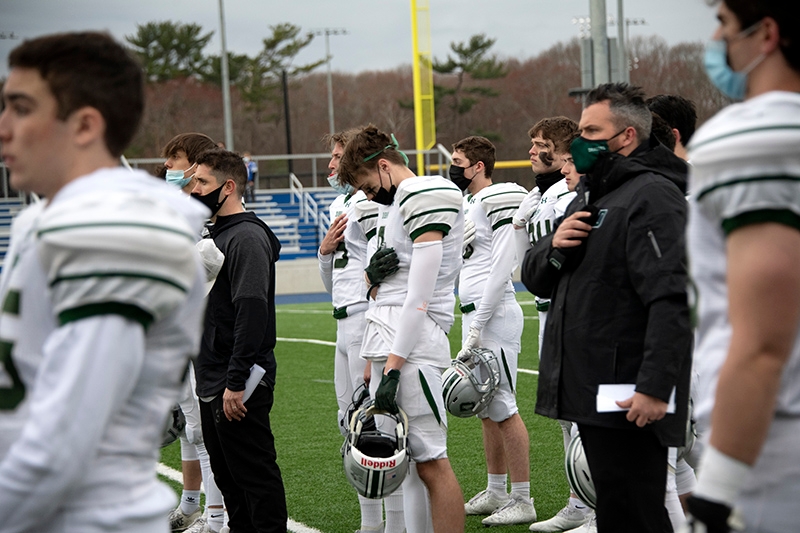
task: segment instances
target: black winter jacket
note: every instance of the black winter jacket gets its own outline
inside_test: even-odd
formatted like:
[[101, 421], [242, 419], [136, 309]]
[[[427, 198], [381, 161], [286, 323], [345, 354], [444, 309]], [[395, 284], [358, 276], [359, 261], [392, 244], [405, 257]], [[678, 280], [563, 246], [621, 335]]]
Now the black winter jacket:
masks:
[[564, 218], [584, 208], [587, 200], [598, 209], [598, 219], [582, 247], [585, 253], [563, 257], [551, 245], [554, 232], [538, 241], [523, 259], [522, 281], [535, 296], [551, 298], [540, 363], [536, 412], [541, 415], [590, 425], [637, 430], [636, 424], [627, 421], [624, 412], [597, 413], [596, 398], [599, 384], [636, 384], [636, 391], [667, 401], [676, 387], [676, 413], [641, 429], [655, 432], [663, 446], [681, 446], [684, 441], [691, 368], [692, 335], [686, 294], [687, 280], [685, 237], [687, 206], [685, 198], [687, 164], [654, 140], [639, 147], [629, 157], [606, 153], [598, 162], [593, 175], [583, 178], [576, 199], [569, 205]]
[[273, 350], [276, 344], [275, 304], [275, 262], [279, 259], [280, 242], [268, 226], [249, 211], [226, 216], [218, 217], [211, 231], [211, 237], [225, 257], [222, 268], [208, 296], [200, 354], [196, 365], [197, 393], [200, 397], [216, 395], [226, 388], [232, 391], [243, 391], [250, 369], [256, 362], [267, 371], [263, 379], [274, 387], [276, 364]]

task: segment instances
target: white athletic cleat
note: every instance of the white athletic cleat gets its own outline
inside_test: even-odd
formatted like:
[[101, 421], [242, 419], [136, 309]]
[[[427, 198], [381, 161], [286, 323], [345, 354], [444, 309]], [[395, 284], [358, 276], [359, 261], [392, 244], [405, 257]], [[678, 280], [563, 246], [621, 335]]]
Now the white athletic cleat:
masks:
[[210, 528], [205, 517], [201, 516], [201, 517], [194, 521], [183, 533], [214, 533]]
[[384, 533], [385, 525], [386, 524], [382, 522], [379, 528], [377, 529], [364, 529], [356, 530], [355, 533]]
[[588, 522], [593, 515], [588, 507], [583, 510], [568, 505], [563, 508], [553, 517], [547, 520], [540, 522], [536, 522], [530, 525], [529, 530], [533, 532], [551, 533], [564, 532], [578, 528]]
[[510, 497], [506, 494], [501, 495], [493, 491], [487, 489], [478, 493], [465, 504], [465, 515], [489, 515], [510, 501]]
[[590, 519], [583, 525], [577, 528], [570, 530], [564, 533], [597, 533], [597, 529], [596, 514], [592, 512]]
[[184, 514], [179, 506], [171, 511], [168, 518], [170, 526], [172, 532], [180, 532], [184, 531], [198, 519], [202, 516], [202, 512], [199, 508], [193, 513], [189, 515]]
[[484, 526], [494, 526], [520, 524], [526, 524], [536, 521], [536, 512], [533, 503], [533, 499], [521, 497], [512, 493], [508, 502], [502, 507], [481, 521]]

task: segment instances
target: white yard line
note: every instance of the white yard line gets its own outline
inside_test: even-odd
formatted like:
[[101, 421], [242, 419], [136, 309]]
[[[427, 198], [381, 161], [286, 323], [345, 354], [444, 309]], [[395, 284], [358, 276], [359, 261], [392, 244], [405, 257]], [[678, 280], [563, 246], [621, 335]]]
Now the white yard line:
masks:
[[[159, 463], [157, 466], [157, 473], [169, 479], [178, 483], [182, 483], [182, 474], [176, 470], [163, 464]], [[290, 518], [289, 517], [287, 525], [288, 530], [295, 533], [322, 533], [321, 531], [301, 523], [295, 521]]]

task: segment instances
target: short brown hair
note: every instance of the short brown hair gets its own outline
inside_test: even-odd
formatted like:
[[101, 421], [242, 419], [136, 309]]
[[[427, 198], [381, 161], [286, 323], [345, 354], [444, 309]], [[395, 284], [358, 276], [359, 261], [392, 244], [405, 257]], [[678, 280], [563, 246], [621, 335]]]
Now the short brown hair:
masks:
[[392, 163], [400, 165], [406, 165], [406, 160], [395, 144], [394, 139], [388, 134], [379, 130], [376, 126], [370, 124], [355, 133], [346, 145], [340, 163], [338, 173], [340, 182], [355, 185], [357, 177], [363, 172], [372, 170], [377, 167], [379, 159], [385, 159]]
[[360, 131], [360, 128], [351, 128], [349, 129], [340, 131], [332, 134], [330, 133], [325, 134], [322, 138], [322, 143], [327, 149], [332, 151], [338, 143], [345, 147], [350, 138]]
[[496, 150], [494, 145], [487, 138], [480, 136], [470, 136], [455, 143], [451, 146], [453, 151], [460, 151], [466, 156], [469, 161], [470, 165], [474, 165], [479, 161], [484, 163], [486, 177], [491, 178], [495, 164], [496, 158]]
[[104, 140], [108, 151], [115, 157], [119, 157], [130, 142], [138, 129], [144, 109], [144, 81], [142, 68], [133, 55], [106, 33], [89, 32], [55, 34], [25, 41], [10, 53], [8, 63], [10, 68], [21, 68], [36, 69], [57, 101], [57, 118], [63, 121], [75, 111], [87, 106], [98, 110], [105, 122]]
[[237, 197], [242, 198], [247, 180], [247, 169], [241, 156], [234, 152], [218, 148], [214, 148], [206, 151], [200, 154], [195, 162], [199, 165], [205, 165], [209, 167], [212, 175], [216, 178], [218, 185], [222, 185], [227, 180], [233, 180], [236, 186]]
[[217, 145], [211, 138], [204, 134], [200, 133], [183, 133], [175, 136], [166, 144], [162, 151], [162, 157], [168, 158], [176, 155], [178, 151], [183, 151], [186, 155], [189, 163], [193, 164], [196, 162], [199, 155], [208, 150], [216, 149]]
[[541, 119], [527, 132], [531, 139], [540, 135], [543, 139], [552, 141], [554, 145], [554, 152], [562, 154], [568, 152], [570, 144], [575, 135], [579, 130], [578, 124], [574, 121], [564, 116], [558, 116]]

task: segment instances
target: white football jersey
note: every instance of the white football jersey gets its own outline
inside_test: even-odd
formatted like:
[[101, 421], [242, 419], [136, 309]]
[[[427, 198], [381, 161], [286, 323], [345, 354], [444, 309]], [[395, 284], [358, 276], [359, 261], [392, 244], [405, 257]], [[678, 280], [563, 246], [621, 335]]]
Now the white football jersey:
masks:
[[541, 199], [539, 205], [532, 215], [528, 229], [531, 236], [531, 242], [535, 242], [552, 232], [554, 228], [556, 220], [564, 215], [567, 207], [575, 197], [577, 193], [568, 190], [566, 179], [562, 179], [554, 184], [546, 190]]
[[[696, 298], [697, 329], [694, 356], [694, 369], [698, 376], [694, 411], [701, 429], [709, 428], [719, 370], [727, 355], [731, 337], [731, 327], [727, 316], [728, 300], [726, 280], [726, 234], [740, 226], [761, 221], [777, 221], [796, 226], [800, 213], [800, 94], [784, 92], [771, 92], [724, 109], [697, 131], [689, 145], [691, 181], [690, 215], [687, 238], [693, 287], [691, 291]], [[777, 414], [800, 416], [800, 334], [798, 334], [784, 372], [775, 410]]]
[[172, 494], [155, 476], [158, 449], [168, 412], [177, 399], [189, 359], [198, 352], [204, 306], [204, 273], [194, 244], [209, 211], [174, 188], [142, 172], [123, 169], [103, 169], [69, 183], [49, 202], [29, 206], [14, 222], [10, 249], [0, 279], [0, 349], [0, 495], [0, 513], [15, 530], [48, 530], [40, 525], [50, 512], [93, 509], [125, 503], [127, 517], [150, 517], [168, 511]]
[[365, 281], [364, 270], [368, 263], [367, 256], [367, 243], [376, 233], [379, 204], [368, 200], [361, 190], [352, 195], [339, 195], [330, 206], [330, 221], [345, 212], [348, 220], [344, 235], [344, 239], [339, 245], [334, 255], [331, 274], [332, 278], [332, 302], [335, 309], [362, 303], [366, 306], [367, 300], [366, 296], [367, 286]]
[[514, 183], [498, 183], [484, 188], [475, 195], [467, 195], [463, 201], [465, 216], [475, 223], [475, 238], [464, 251], [462, 267], [459, 280], [459, 294], [462, 306], [472, 304], [478, 307], [483, 296], [490, 273], [500, 262], [508, 266], [508, 272], [496, 273], [505, 279], [503, 287], [503, 297], [514, 298], [515, 293], [511, 279], [515, 263], [516, 252], [514, 247], [512, 218], [527, 193], [524, 188]]
[[[409, 270], [414, 239], [429, 231], [437, 230], [444, 233], [442, 262], [437, 277], [432, 299], [428, 303], [427, 314], [447, 333], [454, 322], [454, 308], [455, 304], [454, 285], [460, 269], [464, 218], [462, 207], [462, 193], [451, 181], [439, 176], [423, 176], [405, 179], [398, 185], [394, 202], [389, 206], [380, 206], [377, 230], [377, 248], [388, 247], [394, 248], [399, 260], [399, 270], [381, 283], [374, 306], [403, 306], [408, 290]], [[366, 315], [369, 320], [371, 309]]]

